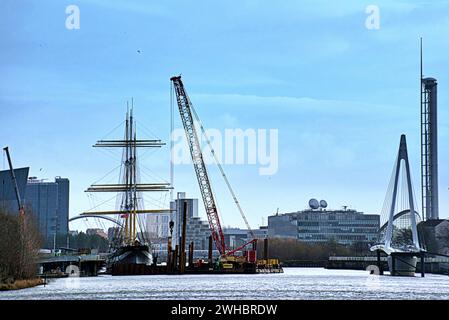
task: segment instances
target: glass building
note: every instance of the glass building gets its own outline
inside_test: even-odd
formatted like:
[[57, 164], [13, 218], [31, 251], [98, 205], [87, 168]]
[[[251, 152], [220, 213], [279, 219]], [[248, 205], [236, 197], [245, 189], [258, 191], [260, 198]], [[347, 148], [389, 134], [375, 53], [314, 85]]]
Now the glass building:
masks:
[[179, 239], [182, 234], [182, 221], [184, 210], [185, 204], [187, 204], [186, 219], [187, 224], [186, 227], [186, 240], [188, 244], [191, 240], [197, 245], [196, 248], [202, 247], [202, 245], [205, 241], [205, 234], [204, 229], [209, 230], [207, 222], [205, 224], [200, 218], [198, 214], [198, 199], [192, 198], [186, 198], [185, 192], [178, 192], [177, 195], [177, 199], [176, 199], [170, 203], [170, 207], [173, 212], [173, 218], [174, 224], [173, 237], [172, 241], [173, 245], [180, 244]]
[[52, 247], [54, 242], [55, 236], [67, 236], [68, 232], [69, 206], [69, 180], [65, 178], [56, 177], [54, 182], [46, 182], [32, 178], [29, 179], [26, 187], [25, 204], [26, 208], [31, 211], [36, 220], [41, 234], [47, 247]]
[[273, 215], [268, 218], [268, 237], [290, 238], [299, 240], [305, 242], [325, 242], [330, 240], [334, 240], [341, 244], [348, 245], [356, 243], [365, 243], [370, 244], [376, 242], [380, 226], [380, 216], [376, 214], [364, 214], [355, 210], [327, 210], [319, 209], [317, 210], [310, 209], [302, 211]]
[[[14, 184], [12, 179], [10, 170], [4, 170], [0, 172], [0, 209], [4, 211], [14, 213], [18, 213], [19, 211], [16, 194], [14, 188]], [[28, 167], [23, 168], [14, 169], [14, 173], [16, 178], [18, 190], [23, 202], [23, 200], [25, 193], [29, 171]]]

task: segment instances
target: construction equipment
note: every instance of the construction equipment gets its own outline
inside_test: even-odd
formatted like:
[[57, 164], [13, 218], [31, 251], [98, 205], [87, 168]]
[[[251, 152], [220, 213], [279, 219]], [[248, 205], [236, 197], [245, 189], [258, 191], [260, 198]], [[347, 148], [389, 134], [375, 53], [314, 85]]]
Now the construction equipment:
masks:
[[[246, 218], [241, 208], [233, 190], [218, 160], [202, 125], [200, 127], [202, 132], [229, 190], [250, 232], [254, 239], [235, 249], [231, 250], [227, 250], [214, 195], [212, 190], [210, 181], [206, 166], [204, 162], [197, 132], [194, 121], [201, 123], [186, 92], [180, 76], [175, 76], [170, 79], [172, 81], [181, 118], [183, 124], [187, 139], [193, 164], [204, 204], [208, 220], [212, 238], [223, 262], [228, 258], [252, 243], [253, 248], [250, 250], [245, 258], [247, 262], [251, 262], [255, 261], [255, 250], [257, 242]], [[229, 268], [228, 264], [224, 262], [223, 267]]]
[[26, 218], [24, 205], [20, 194], [11, 158], [8, 147], [7, 146], [3, 148], [6, 154], [9, 166], [11, 177], [13, 184], [17, 202], [18, 206], [19, 214], [18, 218], [19, 218], [20, 241], [20, 245], [19, 264], [21, 269], [24, 265], [26, 260], [25, 251], [26, 253], [26, 248], [29, 249], [31, 245], [26, 236], [27, 234]]
[[11, 177], [11, 178], [13, 182], [14, 189], [18, 205], [19, 212], [19, 216], [22, 217], [24, 216], [25, 212], [24, 206], [21, 198], [17, 183], [17, 179], [16, 179], [12, 163], [11, 157], [9, 152], [9, 148], [7, 146], [2, 149], [5, 151], [7, 158], [9, 166]]

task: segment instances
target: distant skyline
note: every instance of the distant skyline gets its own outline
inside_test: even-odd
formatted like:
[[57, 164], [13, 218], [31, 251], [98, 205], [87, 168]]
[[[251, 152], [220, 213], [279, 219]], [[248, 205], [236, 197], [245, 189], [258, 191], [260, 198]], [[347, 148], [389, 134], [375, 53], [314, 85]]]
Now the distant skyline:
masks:
[[[158, 137], [168, 144], [159, 150], [142, 152], [142, 180], [169, 180], [170, 76], [181, 74], [188, 93], [205, 127], [215, 129], [277, 129], [279, 142], [279, 168], [274, 175], [259, 175], [258, 165], [223, 165], [251, 225], [256, 228], [279, 208], [280, 213], [305, 209], [310, 198], [325, 199], [332, 210], [346, 206], [367, 213], [380, 213], [395, 160], [401, 134], [406, 133], [415, 192], [420, 210], [420, 155], [419, 38], [424, 37], [424, 75], [438, 79], [439, 183], [440, 218], [449, 218], [449, 5], [446, 1], [297, 1], [267, 2], [248, 0], [230, 2], [188, 1], [161, 2], [90, 0], [67, 1], [5, 0], [0, 3], [0, 35], [3, 43], [0, 52], [0, 144], [9, 146], [15, 167], [30, 166], [30, 176], [52, 180], [57, 176], [70, 178], [70, 217], [88, 210], [114, 195], [87, 195], [83, 190], [109, 173], [101, 182], [117, 182], [120, 152], [109, 152], [91, 148], [98, 139], [122, 137], [121, 128], [111, 131], [125, 119], [126, 103], [133, 98], [141, 137]], [[208, 166], [224, 226], [245, 226], [216, 167]], [[201, 198], [192, 165], [175, 165], [175, 192], [186, 192], [188, 197]], [[71, 4], [80, 8], [80, 29], [66, 29], [66, 8]], [[377, 5], [380, 11], [379, 29], [366, 28], [367, 5]], [[147, 197], [147, 207], [169, 207], [169, 194]], [[175, 128], [183, 128], [175, 108]], [[204, 207], [200, 206], [200, 215], [205, 219]], [[107, 204], [109, 209], [115, 206], [115, 200]], [[8, 168], [4, 158], [1, 169]]]

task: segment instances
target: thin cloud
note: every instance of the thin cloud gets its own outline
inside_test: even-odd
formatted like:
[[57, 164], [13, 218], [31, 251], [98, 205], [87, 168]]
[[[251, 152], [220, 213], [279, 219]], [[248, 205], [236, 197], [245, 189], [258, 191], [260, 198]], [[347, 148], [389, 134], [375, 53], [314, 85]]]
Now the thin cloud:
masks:
[[337, 114], [335, 115], [343, 116], [348, 114], [353, 115], [373, 115], [381, 113], [388, 113], [393, 116], [396, 114], [403, 114], [406, 109], [402, 106], [394, 105], [371, 104], [366, 102], [358, 101], [331, 100], [310, 98], [309, 97], [273, 96], [245, 95], [239, 94], [195, 94], [195, 98], [200, 104], [216, 106], [218, 101], [221, 107], [233, 108], [237, 107], [254, 108], [269, 108], [278, 112], [283, 112], [287, 113], [294, 112], [305, 112], [324, 113], [328, 115]]

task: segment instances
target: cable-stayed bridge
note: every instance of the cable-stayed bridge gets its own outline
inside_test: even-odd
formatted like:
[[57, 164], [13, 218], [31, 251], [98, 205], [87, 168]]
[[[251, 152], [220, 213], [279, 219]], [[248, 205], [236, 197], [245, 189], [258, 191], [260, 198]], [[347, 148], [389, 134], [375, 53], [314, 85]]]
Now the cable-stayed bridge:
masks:
[[380, 230], [378, 243], [371, 247], [371, 251], [377, 251], [379, 261], [381, 251], [388, 255], [389, 268], [392, 275], [414, 275], [416, 269], [417, 257], [419, 256], [423, 259], [424, 248], [420, 240], [417, 227], [417, 223], [421, 221], [421, 217], [416, 210], [416, 199], [413, 188], [410, 166], [407, 149], [406, 136], [401, 134], [399, 149], [388, 188], [381, 214], [381, 220], [383, 220], [383, 224]]

